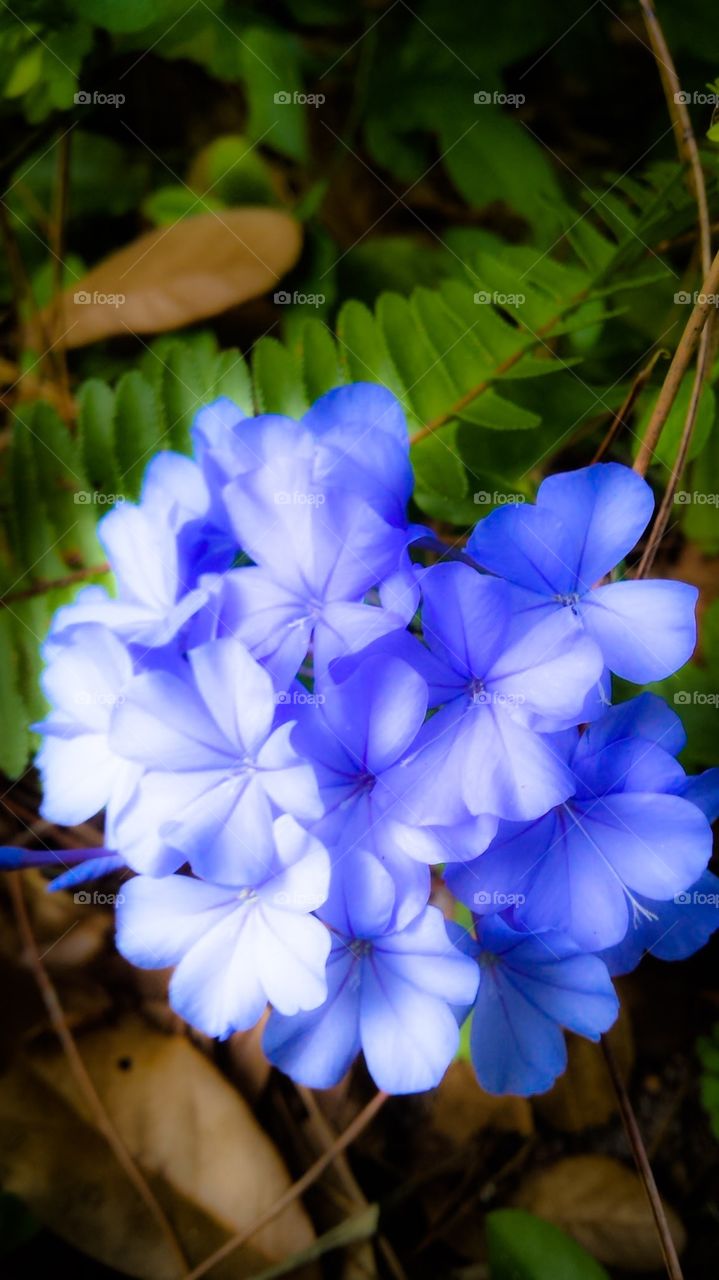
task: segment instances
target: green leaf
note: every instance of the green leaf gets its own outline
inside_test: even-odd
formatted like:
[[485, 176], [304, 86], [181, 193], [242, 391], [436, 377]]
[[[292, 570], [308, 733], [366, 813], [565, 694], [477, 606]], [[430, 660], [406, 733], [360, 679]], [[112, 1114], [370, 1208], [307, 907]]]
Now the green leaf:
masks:
[[[270, 167], [248, 138], [239, 134], [226, 134], [214, 139], [194, 159], [188, 180], [190, 186], [203, 196], [204, 203], [209, 197], [226, 205], [277, 204], [277, 196]], [[271, 137], [267, 138], [271, 146]]]
[[39, 484], [39, 492], [57, 542], [57, 548], [70, 568], [97, 561], [101, 556], [95, 533], [95, 512], [87, 505], [88, 482], [83, 469], [78, 443], [53, 407], [42, 402], [26, 406], [23, 420], [32, 428], [30, 437]]
[[78, 393], [78, 423], [81, 452], [84, 467], [92, 492], [88, 494], [88, 501], [94, 500], [93, 495], [100, 493], [106, 496], [116, 495], [121, 491], [115, 449], [113, 424], [115, 411], [115, 396], [113, 390], [101, 379], [91, 378], [83, 384]]
[[153, 0], [152, 4], [148, 4], [146, 0], [72, 0], [72, 7], [77, 14], [93, 24], [116, 34], [136, 33], [157, 24], [170, 27], [187, 9], [186, 0]]
[[121, 377], [116, 388], [113, 426], [120, 484], [124, 493], [135, 499], [139, 494], [145, 469], [157, 451], [163, 447], [165, 431], [163, 414], [157, 391], [150, 381], [137, 370], [131, 370]]
[[279, 30], [262, 27], [250, 27], [242, 34], [242, 62], [249, 107], [248, 133], [252, 141], [261, 142], [293, 160], [302, 161], [306, 155], [306, 137], [305, 106], [302, 101], [302, 83], [299, 67], [300, 47], [294, 37]]
[[29, 737], [26, 708], [20, 693], [17, 654], [12, 614], [4, 607], [0, 612], [0, 715], [3, 727], [0, 736], [0, 770], [11, 778], [19, 777], [25, 767], [29, 749]]
[[578, 1244], [558, 1228], [527, 1212], [516, 1209], [501, 1209], [488, 1213], [486, 1221], [487, 1240], [490, 1274], [490, 1280], [610, 1280], [607, 1271]]
[[236, 349], [228, 349], [216, 357], [212, 385], [212, 398], [226, 397], [234, 402], [246, 416], [252, 416], [254, 412], [251, 379], [247, 364], [242, 354]]
[[10, 99], [22, 96], [37, 83], [42, 73], [43, 65], [43, 45], [37, 41], [15, 63], [11, 73], [3, 88], [3, 95]]
[[259, 412], [284, 414], [297, 418], [302, 416], [310, 406], [305, 391], [299, 361], [288, 349], [272, 337], [264, 337], [254, 346], [252, 366], [255, 397]]
[[338, 361], [337, 346], [328, 329], [319, 319], [309, 319], [304, 322], [301, 331], [301, 356], [307, 397], [310, 403], [324, 394], [340, 385], [343, 380]]
[[180, 184], [162, 186], [146, 197], [142, 204], [142, 212], [145, 218], [157, 226], [171, 225], [185, 217], [212, 210], [217, 211], [224, 207], [222, 201], [215, 196], [205, 195], [200, 200], [195, 192]]

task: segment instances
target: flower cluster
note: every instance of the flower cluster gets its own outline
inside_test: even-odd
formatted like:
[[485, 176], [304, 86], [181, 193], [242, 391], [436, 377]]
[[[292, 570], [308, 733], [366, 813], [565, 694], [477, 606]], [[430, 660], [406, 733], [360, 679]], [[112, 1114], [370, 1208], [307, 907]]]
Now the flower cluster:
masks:
[[192, 459], [164, 452], [150, 464], [139, 505], [124, 504], [102, 519], [99, 534], [118, 583], [116, 596], [89, 586], [57, 614], [45, 651], [44, 689], [52, 709], [40, 728], [44, 818], [71, 825], [106, 810], [106, 852], [56, 878], [55, 888], [122, 866], [133, 871], [118, 909], [118, 949], [141, 967], [174, 966], [169, 998], [180, 1015], [213, 1037], [250, 1027], [271, 1007], [263, 1041], [270, 1060], [300, 1082], [322, 1088], [338, 1082], [360, 1050], [378, 1087], [398, 1094], [435, 1087], [458, 1048], [460, 1024], [471, 1014], [471, 1054], [480, 1083], [490, 1091], [526, 1094], [548, 1088], [566, 1063], [563, 1028], [597, 1039], [618, 1013], [611, 975], [633, 967], [646, 949], [670, 959], [696, 950], [716, 927], [709, 827], [719, 798], [719, 769], [691, 780], [676, 759], [684, 738], [675, 713], [653, 694], [611, 706], [611, 672], [639, 684], [667, 676], [688, 660], [695, 643], [695, 589], [677, 581], [621, 582], [611, 576], [647, 526], [654, 500], [644, 479], [612, 462], [548, 478], [535, 503], [501, 508], [480, 521], [463, 550], [449, 552], [406, 517], [412, 482], [406, 421], [397, 400], [380, 385], [356, 384], [328, 393], [298, 422], [272, 414], [244, 420], [234, 404], [222, 399], [198, 413]]

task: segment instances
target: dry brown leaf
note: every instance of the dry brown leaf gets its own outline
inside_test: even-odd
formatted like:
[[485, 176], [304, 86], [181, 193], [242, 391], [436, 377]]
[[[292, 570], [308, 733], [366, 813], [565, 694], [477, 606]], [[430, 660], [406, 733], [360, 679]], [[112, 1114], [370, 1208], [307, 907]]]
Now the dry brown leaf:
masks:
[[[616, 1159], [598, 1155], [586, 1155], [566, 1158], [529, 1177], [522, 1186], [516, 1199], [517, 1205], [556, 1225], [569, 1234], [599, 1261], [629, 1271], [650, 1271], [663, 1269], [662, 1253], [649, 1202], [640, 1178]], [[685, 1243], [685, 1231], [676, 1213], [665, 1204], [664, 1208], [677, 1251], [681, 1252]]]
[[[56, 308], [48, 308], [43, 317], [46, 333], [49, 325], [56, 324], [55, 346], [73, 348], [129, 331], [136, 333], [159, 333], [183, 327], [215, 315], [265, 293], [295, 264], [301, 252], [302, 236], [300, 224], [286, 212], [263, 207], [206, 212], [148, 232], [100, 262], [63, 294]], [[39, 333], [31, 333], [29, 341], [34, 346], [43, 339]]]
[[[548, 1093], [536, 1097], [533, 1101], [536, 1112], [553, 1127], [563, 1132], [580, 1132], [589, 1128], [605, 1124], [618, 1109], [616, 1095], [600, 1045], [569, 1033], [567, 1037], [568, 1059], [567, 1070]], [[622, 1003], [619, 1017], [607, 1036], [624, 1080], [628, 1079], [633, 1064], [634, 1054], [630, 1019], [626, 1006]]]
[[[114, 1027], [82, 1034], [77, 1041], [86, 1066], [115, 1125], [167, 1213], [192, 1265], [201, 1261], [229, 1236], [245, 1229], [287, 1189], [291, 1182], [279, 1155], [241, 1097], [201, 1052], [182, 1037], [161, 1035], [135, 1016]], [[155, 1223], [96, 1129], [60, 1049], [27, 1053], [3, 1080], [0, 1096], [0, 1183], [25, 1201], [40, 1220], [82, 1251], [141, 1280], [176, 1280], [177, 1270]], [[239, 1280], [307, 1246], [315, 1236], [302, 1206], [295, 1202], [213, 1273], [213, 1280]]]
[[463, 1144], [485, 1128], [530, 1136], [534, 1128], [531, 1107], [527, 1099], [513, 1096], [497, 1097], [485, 1093], [478, 1084], [471, 1065], [465, 1061], [459, 1060], [452, 1063], [433, 1097], [432, 1123], [435, 1129], [454, 1142]]

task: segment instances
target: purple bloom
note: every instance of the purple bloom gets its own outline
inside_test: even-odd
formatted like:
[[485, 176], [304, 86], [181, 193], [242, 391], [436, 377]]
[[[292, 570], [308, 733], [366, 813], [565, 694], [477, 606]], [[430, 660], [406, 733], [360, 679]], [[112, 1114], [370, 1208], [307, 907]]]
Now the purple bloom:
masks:
[[606, 965], [596, 956], [581, 954], [576, 945], [559, 932], [531, 935], [514, 929], [500, 916], [485, 917], [477, 926], [478, 940], [469, 939], [464, 945], [478, 960], [481, 974], [470, 1034], [471, 1056], [479, 1082], [489, 1093], [527, 1095], [547, 1091], [566, 1067], [567, 1055], [562, 1027], [596, 1041], [615, 1021], [619, 1006]]
[[671, 581], [629, 581], [597, 585], [630, 551], [644, 531], [653, 510], [654, 499], [648, 484], [630, 469], [611, 462], [548, 477], [539, 488], [536, 505], [515, 505], [498, 509], [477, 524], [467, 548], [480, 565], [515, 585], [518, 606], [528, 626], [558, 611], [574, 614], [599, 646], [607, 666], [622, 677], [640, 684], [669, 676], [689, 659], [696, 643], [694, 611], [698, 592], [692, 585]]
[[45, 720], [34, 728], [45, 737], [35, 760], [41, 776], [43, 795], [41, 814], [49, 821], [69, 825], [84, 821], [107, 807], [106, 829], [112, 833], [115, 819], [133, 788], [140, 770], [112, 748], [109, 740], [110, 726], [115, 708], [121, 704], [133, 676], [132, 662], [125, 646], [109, 629], [95, 622], [68, 628], [49, 640], [45, 647], [47, 662], [42, 678], [43, 691], [52, 708]]
[[291, 745], [292, 723], [273, 727], [278, 699], [269, 675], [235, 639], [223, 638], [191, 650], [184, 672], [154, 671], [136, 676], [113, 718], [110, 739], [113, 750], [145, 767], [133, 800], [116, 824], [117, 847], [134, 869], [156, 875], [173, 871], [186, 860], [201, 877], [225, 885], [254, 883], [272, 858], [274, 817], [281, 809], [304, 821], [318, 819], [322, 810], [312, 765], [302, 760]]
[[554, 715], [562, 721], [580, 714], [588, 691], [601, 674], [601, 660], [594, 645], [576, 628], [567, 628], [561, 618], [551, 618], [522, 637], [507, 641], [512, 615], [510, 587], [496, 579], [485, 577], [464, 564], [445, 564], [429, 570], [422, 579], [424, 638], [435, 661], [430, 687], [430, 702], [446, 704], [422, 729], [412, 759], [387, 782], [408, 796], [418, 821], [428, 824], [462, 822], [472, 815], [487, 814], [502, 817], [537, 817], [572, 793], [572, 777], [567, 765], [545, 737], [532, 729], [532, 717]]
[[711, 826], [698, 806], [680, 794], [686, 781], [682, 767], [653, 738], [656, 734], [677, 742], [673, 713], [647, 694], [625, 707], [614, 708], [580, 737], [571, 731], [556, 737], [554, 746], [574, 775], [573, 796], [531, 823], [501, 822], [495, 839], [487, 851], [473, 862], [448, 868], [446, 880], [453, 892], [480, 914], [501, 910], [511, 895], [516, 919], [529, 930], [564, 930], [586, 951], [599, 951], [619, 943], [625, 937], [633, 914], [644, 912], [643, 899], [668, 900], [688, 889], [704, 871], [711, 853]]
[[225, 397], [199, 411], [193, 430], [198, 458], [213, 493], [219, 496], [227, 484], [263, 465], [272, 468], [287, 459], [308, 459], [313, 480], [324, 488], [340, 488], [361, 496], [392, 524], [405, 525], [405, 509], [412, 490], [408, 429], [401, 405], [388, 389], [373, 383], [358, 383], [333, 390], [318, 400], [300, 422], [274, 414], [244, 419], [240, 409]]
[[330, 932], [311, 913], [325, 901], [329, 883], [329, 860], [323, 847], [285, 814], [274, 822], [274, 851], [265, 869], [240, 889], [176, 875], [158, 879], [138, 875], [126, 884], [118, 911], [117, 949], [133, 963], [146, 968], [177, 966], [170, 985], [170, 1003], [177, 1013], [209, 1035], [224, 1038], [236, 1030], [248, 1029], [259, 1020], [268, 1001], [286, 1016], [314, 1008], [324, 1001], [327, 991], [325, 968], [330, 947]]
[[327, 967], [328, 995], [326, 1003], [317, 1010], [290, 1018], [273, 1013], [265, 1030], [264, 1047], [269, 1059], [294, 1079], [311, 1087], [327, 1088], [340, 1081], [361, 1049], [377, 1087], [398, 1095], [436, 1087], [458, 1048], [459, 1034], [454, 1008], [470, 1005], [477, 991], [478, 967], [451, 943], [441, 912], [429, 906], [403, 930], [382, 932], [393, 911], [394, 893], [391, 879], [376, 861], [364, 880], [367, 887], [372, 877], [374, 909], [370, 908], [370, 894], [365, 892], [357, 911], [348, 893], [345, 908], [333, 922], [333, 941]]
[[100, 520], [97, 532], [117, 582], [117, 598], [111, 598], [103, 587], [93, 586], [83, 589], [72, 604], [59, 609], [53, 624], [53, 637], [69, 626], [87, 622], [103, 623], [128, 644], [137, 645], [140, 655], [171, 642], [183, 626], [208, 602], [208, 588], [199, 584], [199, 575], [210, 570], [227, 568], [232, 562], [234, 542], [228, 542], [229, 534], [212, 529], [206, 521], [209, 495], [200, 471], [191, 460], [170, 452], [158, 454], [147, 471], [140, 504], [121, 503]]
[[[339, 489], [325, 489], [313, 479], [309, 461], [280, 458], [272, 467], [259, 468], [227, 488], [225, 496], [238, 541], [256, 565], [227, 574], [217, 606], [221, 631], [232, 632], [271, 669], [279, 684], [292, 680], [312, 645], [315, 671], [324, 672], [332, 658], [363, 648], [376, 637], [406, 625], [416, 606], [417, 588], [406, 550], [410, 534], [387, 523], [364, 499]], [[391, 591], [390, 609], [366, 603], [367, 594], [387, 582]]]

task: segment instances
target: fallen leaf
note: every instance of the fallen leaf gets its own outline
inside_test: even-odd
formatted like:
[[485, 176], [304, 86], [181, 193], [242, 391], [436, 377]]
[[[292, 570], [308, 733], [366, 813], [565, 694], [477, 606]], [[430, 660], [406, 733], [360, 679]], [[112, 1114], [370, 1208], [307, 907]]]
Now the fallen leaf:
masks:
[[[516, 1198], [516, 1204], [561, 1228], [601, 1262], [629, 1271], [659, 1271], [663, 1265], [662, 1253], [650, 1205], [640, 1178], [616, 1159], [598, 1155], [568, 1157], [530, 1176], [522, 1185]], [[676, 1213], [665, 1204], [665, 1212], [678, 1253], [685, 1246], [685, 1231]]]
[[531, 1106], [527, 1099], [513, 1096], [499, 1097], [485, 1093], [478, 1084], [471, 1065], [462, 1059], [451, 1064], [441, 1083], [433, 1096], [432, 1122], [435, 1129], [455, 1143], [464, 1144], [484, 1129], [517, 1133], [527, 1137], [534, 1129]]
[[[197, 1264], [233, 1234], [243, 1231], [289, 1187], [291, 1181], [279, 1155], [245, 1103], [212, 1063], [184, 1037], [162, 1035], [133, 1015], [114, 1027], [83, 1033], [77, 1042], [87, 1069], [117, 1129], [160, 1200], [192, 1265]], [[176, 1280], [177, 1268], [153, 1219], [96, 1128], [60, 1049], [36, 1049], [22, 1057], [4, 1079], [0, 1097], [0, 1180], [5, 1190], [19, 1196], [40, 1221], [83, 1252], [140, 1280]], [[274, 1262], [308, 1248], [315, 1236], [302, 1205], [295, 1202], [213, 1272], [213, 1280], [242, 1280]]]
[[[55, 307], [47, 308], [43, 316], [44, 327], [55, 324], [55, 347], [74, 348], [124, 333], [160, 333], [193, 324], [265, 293], [294, 265], [300, 255], [302, 240], [300, 224], [285, 211], [264, 207], [249, 207], [202, 213], [145, 233], [99, 263], [61, 295]], [[30, 345], [37, 346], [39, 333], [29, 334]]]
[[[567, 1037], [568, 1059], [567, 1069], [548, 1093], [533, 1099], [537, 1114], [554, 1128], [563, 1132], [577, 1133], [592, 1127], [604, 1125], [618, 1110], [616, 1095], [600, 1044], [568, 1033]], [[629, 1014], [622, 1003], [619, 1018], [607, 1035], [624, 1081], [629, 1078], [634, 1059], [634, 1052]]]

